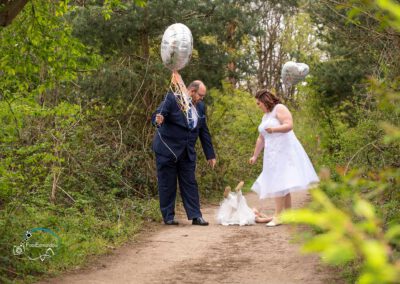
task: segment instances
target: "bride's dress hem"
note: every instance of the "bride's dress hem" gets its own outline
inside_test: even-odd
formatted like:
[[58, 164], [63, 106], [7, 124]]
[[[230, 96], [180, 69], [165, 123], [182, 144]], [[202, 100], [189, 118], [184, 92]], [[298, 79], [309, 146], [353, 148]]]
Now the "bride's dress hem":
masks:
[[304, 191], [317, 187], [319, 183], [319, 180], [315, 180], [317, 181], [312, 181], [309, 183], [305, 185], [300, 186], [296, 186], [286, 189], [280, 191], [270, 192], [265, 192], [265, 190], [261, 196], [261, 187], [257, 182], [252, 186], [251, 190], [257, 193], [258, 194], [260, 199], [262, 199], [280, 197], [286, 196], [287, 194], [295, 192]]

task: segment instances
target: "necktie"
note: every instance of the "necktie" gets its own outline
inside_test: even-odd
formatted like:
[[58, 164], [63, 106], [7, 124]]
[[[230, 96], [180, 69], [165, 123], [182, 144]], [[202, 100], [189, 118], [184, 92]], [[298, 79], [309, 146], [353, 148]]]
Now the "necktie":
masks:
[[193, 118], [192, 107], [190, 107], [188, 111], [188, 125], [190, 129], [193, 129], [194, 127], [194, 122]]

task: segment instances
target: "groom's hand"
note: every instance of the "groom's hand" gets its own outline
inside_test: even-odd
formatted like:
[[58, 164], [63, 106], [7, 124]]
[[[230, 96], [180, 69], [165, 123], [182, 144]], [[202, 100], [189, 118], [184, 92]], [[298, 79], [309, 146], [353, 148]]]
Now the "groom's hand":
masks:
[[155, 121], [157, 125], [161, 125], [162, 124], [164, 120], [164, 116], [160, 114], [157, 114], [155, 120]]
[[210, 165], [213, 170], [216, 164], [216, 159], [211, 159], [209, 160], [208, 161], [209, 166]]

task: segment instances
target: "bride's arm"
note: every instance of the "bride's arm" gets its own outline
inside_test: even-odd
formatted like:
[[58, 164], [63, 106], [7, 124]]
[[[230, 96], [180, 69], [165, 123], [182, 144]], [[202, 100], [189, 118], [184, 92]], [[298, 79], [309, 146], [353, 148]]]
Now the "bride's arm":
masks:
[[276, 108], [276, 114], [277, 118], [281, 124], [281, 125], [276, 127], [268, 128], [265, 130], [269, 133], [277, 133], [275, 132], [285, 133], [291, 131], [293, 128], [293, 123], [292, 116], [290, 112], [286, 106], [282, 105], [278, 105]]
[[261, 151], [264, 147], [264, 137], [260, 134], [258, 138], [257, 137], [256, 145], [255, 147], [253, 156], [249, 159], [250, 164], [254, 164], [256, 162], [257, 158]]

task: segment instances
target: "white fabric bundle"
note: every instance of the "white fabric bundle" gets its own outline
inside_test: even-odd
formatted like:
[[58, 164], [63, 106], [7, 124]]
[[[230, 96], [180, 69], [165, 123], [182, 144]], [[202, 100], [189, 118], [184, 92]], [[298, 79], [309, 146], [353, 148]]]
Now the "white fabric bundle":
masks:
[[252, 209], [248, 207], [246, 200], [241, 191], [235, 193], [230, 192], [228, 196], [223, 200], [218, 211], [217, 215], [217, 219], [218, 223], [226, 226], [229, 225], [239, 225], [241, 226], [246, 225], [250, 225], [255, 224], [255, 215]]

